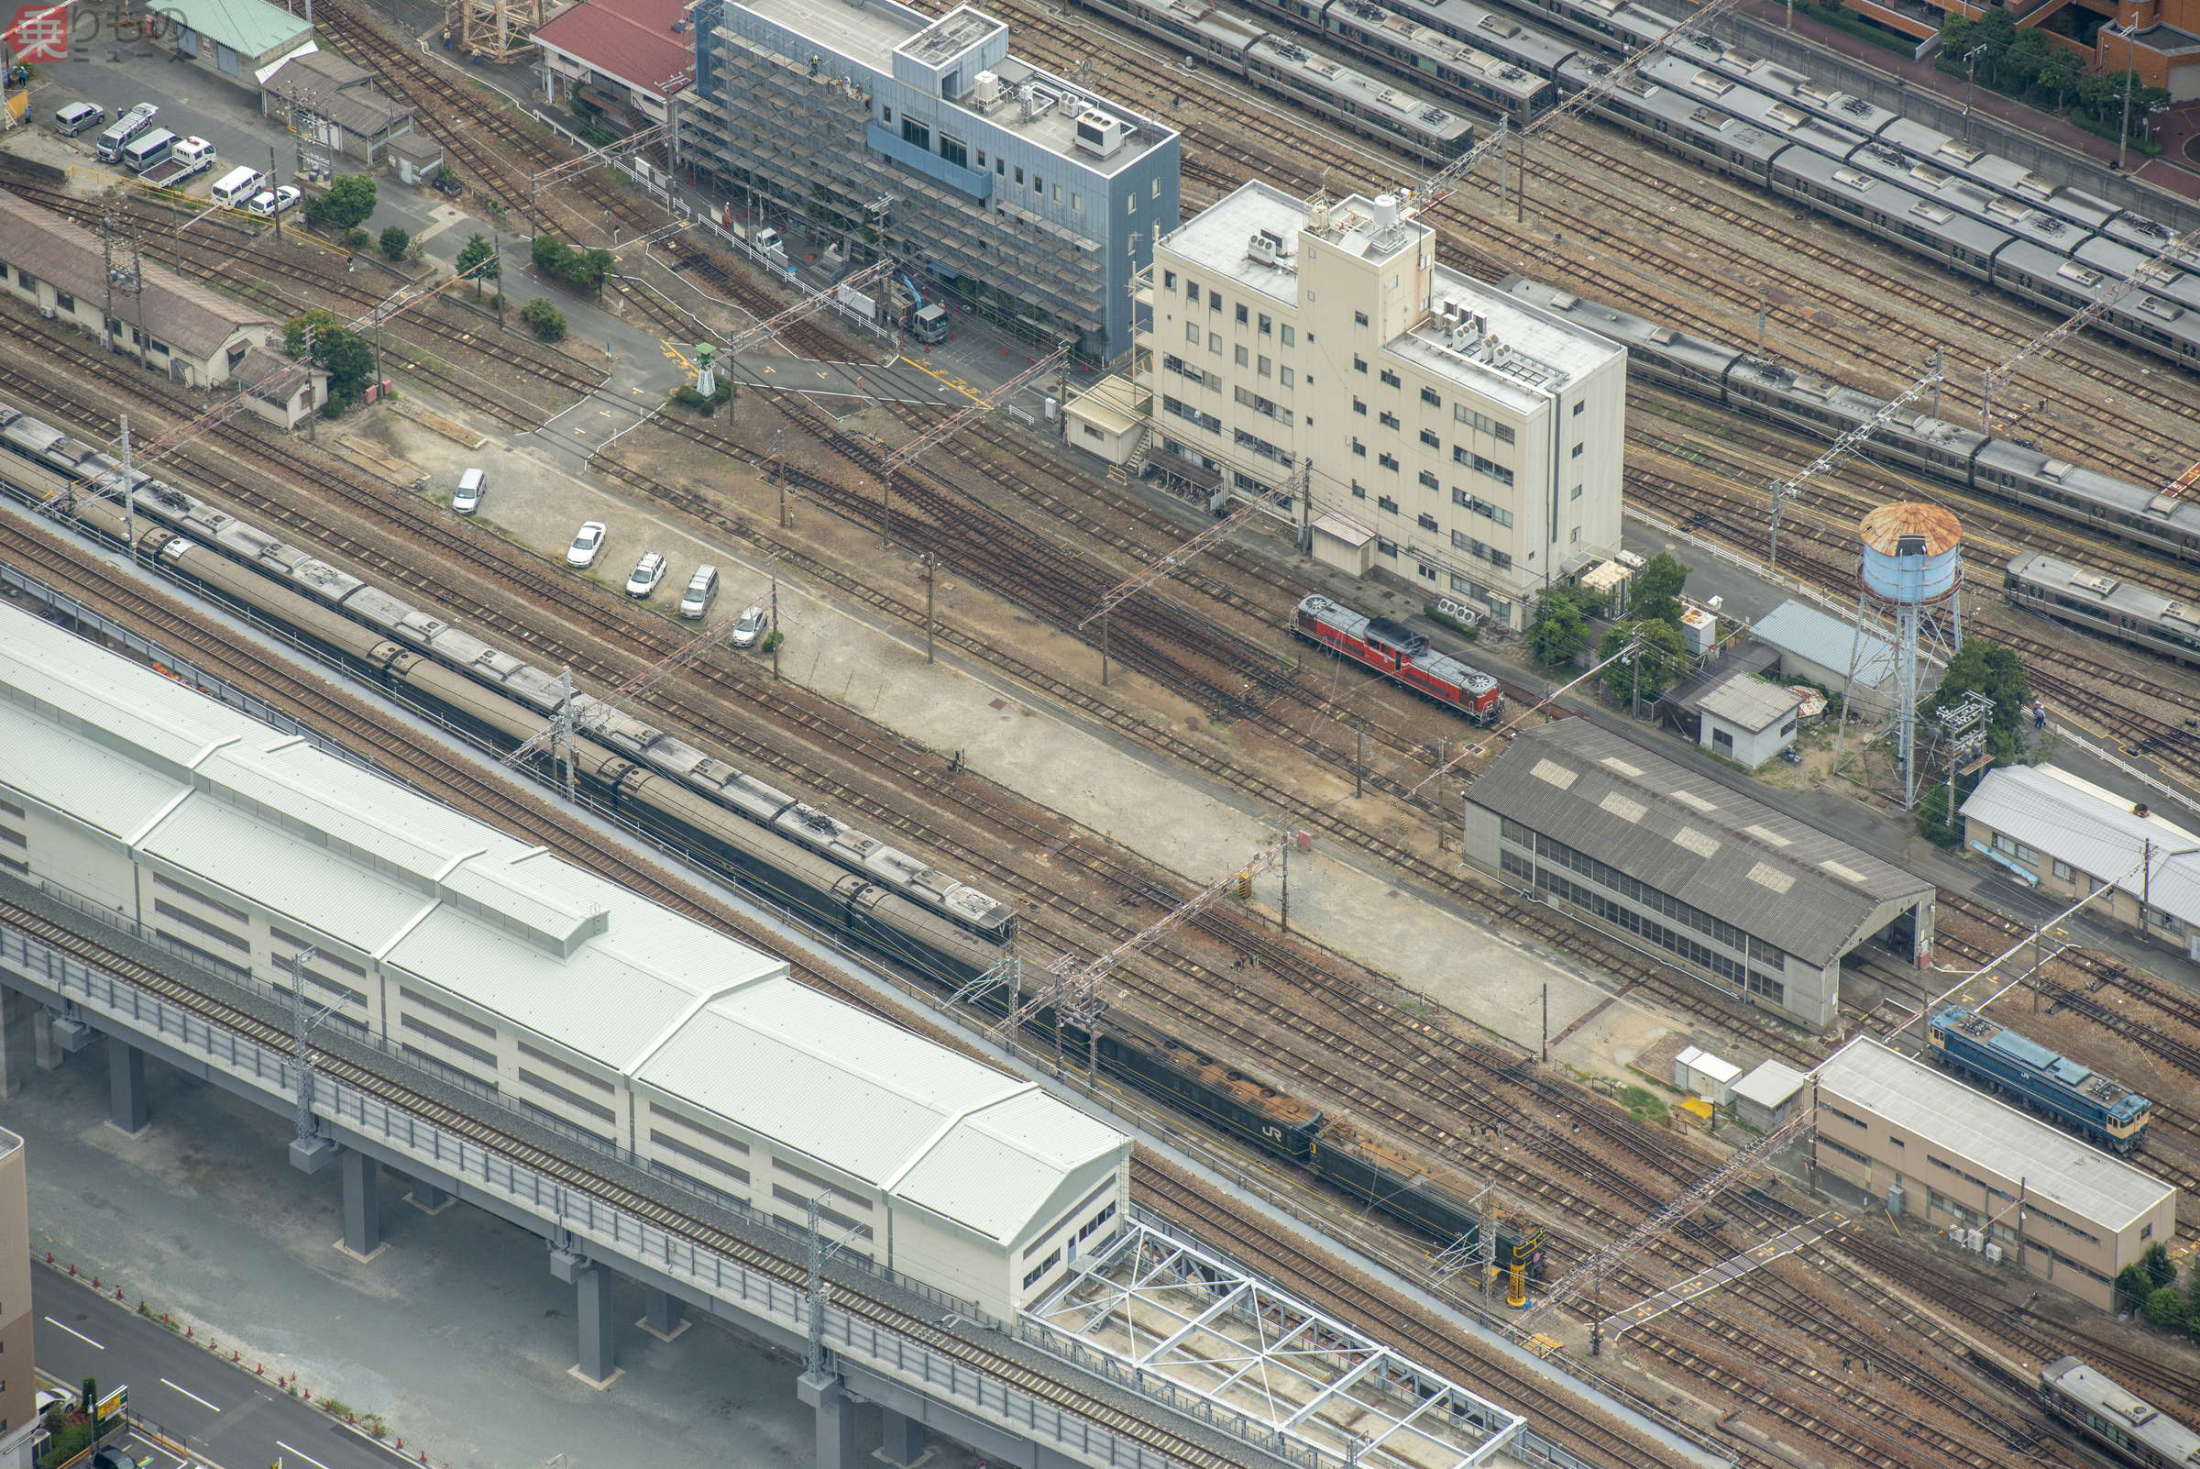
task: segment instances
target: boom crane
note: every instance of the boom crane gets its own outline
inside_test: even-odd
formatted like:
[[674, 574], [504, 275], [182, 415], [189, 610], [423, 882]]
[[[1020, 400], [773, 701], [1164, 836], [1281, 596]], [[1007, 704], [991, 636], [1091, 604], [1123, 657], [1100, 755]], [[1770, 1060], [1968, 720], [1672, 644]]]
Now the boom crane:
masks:
[[1982, 377], [1981, 431], [1993, 435], [1995, 401], [2012, 374], [2025, 361], [2051, 349], [2096, 320], [2133, 292], [2169, 278], [2179, 267], [2180, 259], [2200, 249], [2200, 225], [2182, 234], [2124, 279], [2056, 326], [2029, 341], [1998, 366], [1987, 369]]
[[1872, 416], [1854, 425], [1835, 440], [1814, 460], [1796, 475], [1771, 487], [1771, 510], [1767, 563], [1776, 568], [1783, 504], [1797, 494], [1805, 483], [1838, 462], [1856, 448], [1870, 439], [1909, 404], [1929, 391], [1937, 391], [1943, 383], [1944, 373], [1941, 356], [1936, 349], [1933, 363], [1926, 373], [1901, 395], [1883, 403]]
[[792, 325], [813, 313], [842, 288], [859, 290], [893, 268], [891, 259], [882, 259], [863, 270], [807, 296], [768, 319], [756, 322], [726, 341], [726, 350], [730, 353], [745, 352], [774, 339], [782, 328]]

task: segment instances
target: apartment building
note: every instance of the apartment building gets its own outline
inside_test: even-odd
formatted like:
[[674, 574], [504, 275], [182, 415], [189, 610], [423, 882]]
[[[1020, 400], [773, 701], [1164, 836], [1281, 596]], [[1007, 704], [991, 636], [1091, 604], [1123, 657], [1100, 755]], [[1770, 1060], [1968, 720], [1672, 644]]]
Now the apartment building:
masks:
[[1524, 627], [1534, 595], [1620, 549], [1625, 349], [1436, 263], [1435, 230], [1404, 211], [1396, 195], [1312, 204], [1253, 180], [1163, 238], [1154, 254], [1150, 325], [1134, 370], [1152, 412], [1155, 467], [1218, 494], [1257, 498], [1295, 525], [1314, 555], [1358, 573], [1387, 572], [1423, 590], [1469, 602], [1501, 624]]
[[692, 16], [697, 45], [695, 99], [682, 107], [682, 161], [692, 174], [735, 195], [754, 194], [866, 247], [874, 242], [916, 268], [909, 278], [924, 294], [959, 298], [1040, 338], [1074, 338], [1082, 357], [1102, 361], [1128, 347], [1131, 277], [1150, 261], [1154, 240], [1178, 222], [1179, 150], [1174, 130], [1012, 57], [1006, 25], [966, 5], [936, 19], [889, 0], [701, 0]]

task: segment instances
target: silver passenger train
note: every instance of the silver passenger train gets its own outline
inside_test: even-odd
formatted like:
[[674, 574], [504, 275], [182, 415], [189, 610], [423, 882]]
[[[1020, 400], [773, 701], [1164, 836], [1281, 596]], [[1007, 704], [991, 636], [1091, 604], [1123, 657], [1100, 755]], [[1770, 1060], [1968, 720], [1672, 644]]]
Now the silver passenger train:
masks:
[[[2092, 303], [2173, 242], [2164, 225], [1709, 35], [1692, 33], [1599, 104], [1607, 120], [1681, 155], [2063, 315]], [[1633, 0], [1507, 0], [1551, 29], [1469, 0], [1243, 0], [1259, 16], [1245, 16], [1204, 0], [1082, 0], [1087, 6], [1197, 51], [1242, 76], [1232, 38], [1254, 31], [1263, 16], [1303, 30], [1467, 109], [1520, 124], [1609, 74], [1613, 55], [1665, 39], [1678, 22]], [[2179, 258], [2172, 280], [2130, 292], [2096, 321], [2096, 329], [2188, 368], [2200, 371], [2200, 258]]]
[[[2014, 440], [1995, 438], [1923, 413], [1901, 413], [1879, 431], [1858, 451], [1873, 460], [1924, 473], [1991, 498], [2034, 509], [2085, 530], [2200, 564], [2200, 502], [2089, 470]], [[1827, 378], [1791, 370], [1735, 347], [1680, 331], [1608, 304], [1595, 302], [1516, 274], [1498, 288], [1623, 344], [1628, 349], [1630, 373], [1829, 441], [1876, 414], [1883, 401]]]
[[1191, 59], [1227, 72], [1262, 90], [1292, 100], [1356, 134], [1373, 138], [1430, 163], [1446, 162], [1474, 146], [1473, 121], [1425, 95], [1355, 69], [1288, 36], [1271, 33], [1250, 20], [1204, 0], [1090, 0], [1097, 9], [1168, 44]]
[[2039, 552], [2024, 552], [2011, 559], [2006, 568], [2004, 590], [2011, 605], [2062, 623], [2187, 665], [2200, 666], [2200, 602]]
[[[774, 899], [921, 970], [969, 978], [991, 966], [1014, 936], [1017, 915], [1007, 904], [601, 699], [576, 697], [580, 773], [598, 798], [686, 848], [698, 848]], [[535, 737], [564, 698], [560, 679], [244, 521], [138, 470], [135, 508], [141, 553], [305, 635], [393, 687], [508, 748]], [[121, 465], [106, 453], [8, 405], [0, 404], [0, 478], [24, 497], [42, 499], [97, 479], [100, 491], [73, 495], [75, 516], [118, 542], [125, 536]]]

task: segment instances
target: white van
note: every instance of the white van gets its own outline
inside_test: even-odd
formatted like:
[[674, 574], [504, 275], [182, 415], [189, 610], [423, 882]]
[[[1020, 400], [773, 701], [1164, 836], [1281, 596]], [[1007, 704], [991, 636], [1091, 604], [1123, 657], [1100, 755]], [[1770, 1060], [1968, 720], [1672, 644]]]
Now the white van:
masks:
[[101, 162], [118, 163], [127, 144], [146, 130], [160, 111], [154, 104], [140, 103], [122, 116], [100, 136], [96, 146], [96, 155]]
[[131, 172], [141, 174], [165, 159], [179, 139], [175, 133], [164, 128], [154, 130], [131, 141], [122, 149], [122, 161]]
[[477, 511], [487, 487], [487, 479], [484, 471], [478, 468], [467, 468], [462, 474], [452, 500], [452, 509], [459, 514], [472, 515]]
[[701, 564], [694, 572], [683, 593], [678, 610], [681, 617], [687, 619], [699, 619], [706, 615], [715, 599], [718, 590], [719, 572], [713, 564]]
[[108, 116], [104, 108], [88, 102], [78, 101], [57, 109], [54, 118], [54, 126], [57, 133], [64, 137], [75, 137], [97, 125]]
[[217, 205], [229, 208], [237, 208], [267, 184], [266, 174], [248, 166], [240, 166], [225, 174], [213, 187], [210, 195]]

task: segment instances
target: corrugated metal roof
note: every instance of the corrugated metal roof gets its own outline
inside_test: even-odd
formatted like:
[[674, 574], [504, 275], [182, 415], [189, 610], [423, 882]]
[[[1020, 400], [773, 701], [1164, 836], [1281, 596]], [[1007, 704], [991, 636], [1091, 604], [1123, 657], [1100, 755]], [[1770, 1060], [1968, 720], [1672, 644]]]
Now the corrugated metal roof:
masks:
[[302, 18], [264, 0], [163, 0], [163, 18], [231, 48], [248, 61], [256, 61], [289, 43], [310, 41], [314, 29]]
[[1805, 604], [1791, 600], [1781, 604], [1751, 627], [1751, 634], [1760, 641], [1835, 671], [1847, 671], [1854, 656], [1853, 680], [1859, 686], [1876, 688], [1892, 678], [1894, 671], [1894, 650], [1890, 642], [1866, 630], [1859, 641], [1853, 625]]
[[1698, 709], [1752, 734], [1769, 728], [1795, 712], [1801, 702], [1799, 696], [1791, 690], [1745, 673], [1737, 673], [1696, 699]]
[[478, 1007], [759, 1135], [1000, 1242], [1016, 1237], [1073, 1170], [1128, 1147], [1125, 1137], [1033, 1087], [789, 979], [785, 963], [373, 774], [328, 755], [18, 610], [0, 605], [0, 782], [126, 839], [151, 826], [143, 848], [258, 906], [351, 945]]
[[1937, 1068], [1905, 1056], [1866, 1036], [1855, 1041], [1827, 1060], [1818, 1072], [1821, 1099], [1853, 1102], [2012, 1183], [2022, 1181], [2028, 1195], [2047, 1208], [2110, 1231], [2122, 1231], [2176, 1192], [2175, 1188], [2053, 1126], [1969, 1086]]
[[1787, 951], [1815, 967], [1830, 963], [1851, 945], [1881, 902], [1930, 895], [1933, 885], [1585, 719], [1568, 719], [1525, 732], [1468, 787], [1467, 799], [1576, 848], [1639, 880]]
[[1879, 506], [1867, 513], [1859, 522], [1859, 534], [1864, 544], [1885, 555], [1897, 555], [1903, 537], [1919, 537], [1923, 543], [1922, 554], [1936, 556], [1961, 544], [1962, 532], [1958, 519], [1943, 507], [1927, 503], [1899, 503]]
[[[1962, 813], [2122, 890], [2189, 923], [2200, 924], [2200, 850], [2200, 837], [2156, 816], [2138, 816], [2129, 801], [2058, 768], [2017, 766], [1992, 769], [1960, 808]], [[2151, 879], [2141, 870], [2151, 846]]]

